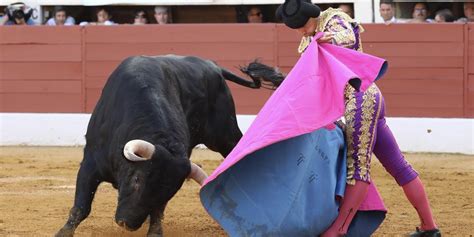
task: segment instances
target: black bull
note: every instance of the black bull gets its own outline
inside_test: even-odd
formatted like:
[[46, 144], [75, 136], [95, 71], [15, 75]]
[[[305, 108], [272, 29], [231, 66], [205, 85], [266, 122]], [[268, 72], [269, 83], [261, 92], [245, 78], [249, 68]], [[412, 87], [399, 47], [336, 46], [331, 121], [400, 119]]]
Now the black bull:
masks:
[[[123, 61], [108, 79], [101, 96], [92, 114], [87, 130], [84, 154], [77, 177], [74, 205], [71, 209], [67, 222], [56, 236], [72, 236], [77, 226], [89, 215], [93, 198], [99, 184], [104, 181], [109, 182], [118, 190], [118, 202], [115, 219], [118, 224], [129, 230], [136, 230], [142, 225], [146, 218], [150, 218], [149, 236], [162, 236], [161, 221], [166, 204], [180, 188], [191, 170], [191, 164], [189, 160], [193, 147], [201, 143], [225, 157], [232, 149], [242, 136], [237, 124], [234, 102], [224, 79], [252, 88], [260, 88], [262, 82], [248, 71], [249, 67], [243, 69], [253, 80], [249, 81], [239, 77], [209, 61], [194, 57], [168, 56], [153, 57], [131, 57]], [[131, 149], [129, 141], [136, 140], [144, 147]]]

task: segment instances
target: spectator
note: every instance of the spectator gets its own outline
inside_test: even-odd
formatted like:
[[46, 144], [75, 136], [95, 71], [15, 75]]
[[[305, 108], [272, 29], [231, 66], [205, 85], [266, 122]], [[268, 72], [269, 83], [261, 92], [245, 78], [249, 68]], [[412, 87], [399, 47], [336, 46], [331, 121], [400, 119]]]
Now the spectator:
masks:
[[256, 6], [251, 6], [253, 7], [250, 7], [247, 13], [247, 19], [248, 23], [263, 23], [263, 14], [260, 7]]
[[354, 18], [354, 13], [351, 5], [346, 3], [342, 3], [344, 4], [339, 4], [338, 8], [341, 9], [341, 10], [352, 18]]
[[450, 22], [454, 22], [455, 18], [451, 10], [447, 9], [443, 9], [436, 12], [435, 21], [437, 23]]
[[114, 22], [110, 20], [112, 17], [112, 15], [104, 8], [99, 8], [96, 15], [97, 15], [97, 22], [95, 22], [99, 25], [111, 25], [115, 24]]
[[109, 14], [108, 10], [102, 7], [101, 7], [97, 9], [96, 14], [97, 21], [95, 22], [81, 22], [80, 25], [89, 25], [87, 24], [94, 25], [113, 25], [117, 24], [110, 20], [112, 18], [111, 14]]
[[135, 12], [134, 21], [133, 25], [141, 25], [148, 24], [149, 21], [145, 10], [140, 9]]
[[411, 23], [428, 23], [432, 21], [427, 19], [428, 13], [428, 9], [426, 4], [421, 2], [415, 4], [412, 14], [413, 19], [408, 22]]
[[4, 14], [0, 12], [0, 25], [4, 25], [4, 24], [8, 19], [8, 17]]
[[34, 9], [27, 7], [24, 3], [18, 2], [7, 6], [5, 9], [6, 13], [4, 17], [3, 16], [0, 22], [1, 25], [35, 25], [34, 21], [31, 18]]
[[171, 23], [171, 19], [168, 7], [156, 6], [154, 10], [155, 12], [154, 16], [157, 23], [158, 24], [166, 24]]
[[75, 19], [67, 14], [67, 12], [65, 8], [60, 6], [56, 6], [58, 7], [55, 7], [54, 16], [47, 21], [45, 25], [53, 26], [60, 25], [74, 25], [75, 23]]
[[381, 1], [380, 3], [379, 10], [380, 14], [385, 24], [395, 23], [399, 22], [399, 20], [395, 18], [395, 4], [391, 1]]
[[464, 12], [464, 16], [466, 17], [463, 17], [457, 20], [457, 22], [461, 22], [465, 23], [470, 22], [474, 22], [474, 3], [472, 2], [466, 2], [463, 4]]

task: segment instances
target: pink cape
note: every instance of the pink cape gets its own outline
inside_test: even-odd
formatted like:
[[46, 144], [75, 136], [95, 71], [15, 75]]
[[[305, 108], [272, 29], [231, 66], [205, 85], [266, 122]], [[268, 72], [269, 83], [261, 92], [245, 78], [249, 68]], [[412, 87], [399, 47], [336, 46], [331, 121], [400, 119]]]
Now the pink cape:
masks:
[[[360, 79], [361, 85], [359, 90], [364, 91], [385, 72], [386, 60], [356, 51], [328, 44], [319, 44], [315, 41], [322, 35], [317, 35], [307, 48], [283, 82], [265, 104], [252, 124], [237, 145], [216, 170], [204, 181], [203, 186], [212, 181], [247, 155], [271, 144], [314, 131], [332, 123], [343, 116], [345, 107], [344, 100], [344, 88], [350, 79]], [[366, 199], [359, 210], [386, 210], [378, 192], [372, 184]]]

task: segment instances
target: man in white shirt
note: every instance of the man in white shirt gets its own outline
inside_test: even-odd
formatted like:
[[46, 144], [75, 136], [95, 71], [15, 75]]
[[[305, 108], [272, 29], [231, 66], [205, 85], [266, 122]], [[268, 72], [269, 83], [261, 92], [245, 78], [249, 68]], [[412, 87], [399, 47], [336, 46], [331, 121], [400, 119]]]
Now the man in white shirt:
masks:
[[399, 22], [399, 20], [395, 18], [395, 4], [391, 1], [380, 1], [380, 5], [379, 10], [380, 14], [385, 24], [395, 23]]
[[416, 3], [413, 9], [412, 16], [413, 17], [412, 19], [407, 22], [409, 23], [428, 23], [435, 22], [431, 19], [428, 19], [429, 14], [428, 5], [424, 2], [419, 2], [417, 3]]
[[457, 20], [457, 22], [467, 23], [468, 22], [474, 22], [474, 3], [472, 2], [465, 2], [463, 5], [464, 15], [465, 16]]
[[54, 16], [47, 21], [45, 25], [55, 26], [58, 25], [74, 25], [75, 23], [75, 19], [72, 17], [67, 15], [66, 9], [62, 7], [58, 6], [59, 7], [55, 7]]

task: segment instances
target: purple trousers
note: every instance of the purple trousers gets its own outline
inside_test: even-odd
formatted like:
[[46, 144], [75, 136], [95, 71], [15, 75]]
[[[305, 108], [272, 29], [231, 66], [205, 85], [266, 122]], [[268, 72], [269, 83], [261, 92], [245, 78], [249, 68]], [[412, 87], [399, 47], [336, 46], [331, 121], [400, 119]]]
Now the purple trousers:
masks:
[[387, 126], [385, 118], [385, 106], [382, 94], [374, 83], [364, 92], [358, 92], [351, 86], [347, 86], [345, 92], [345, 102], [346, 108], [344, 116], [346, 121], [345, 134], [348, 146], [347, 153], [347, 184], [355, 184], [355, 180], [370, 182], [370, 165], [372, 153], [374, 153], [384, 167], [394, 178], [401, 187], [417, 177], [419, 175], [405, 159], [389, 127]]

